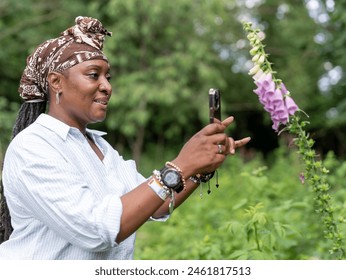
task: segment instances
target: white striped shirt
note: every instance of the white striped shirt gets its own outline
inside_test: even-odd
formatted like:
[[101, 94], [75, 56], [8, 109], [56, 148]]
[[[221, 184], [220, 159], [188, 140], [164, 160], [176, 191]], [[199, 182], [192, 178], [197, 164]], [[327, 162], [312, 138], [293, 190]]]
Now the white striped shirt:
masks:
[[120, 197], [144, 181], [144, 177], [137, 172], [134, 161], [130, 160], [126, 161], [101, 137], [105, 133], [94, 130], [87, 131], [104, 155], [103, 162], [99, 159], [81, 132], [46, 114], [42, 114], [35, 122], [16, 136], [9, 145], [4, 161], [3, 178], [4, 189], [11, 215], [14, 231], [9, 240], [0, 245], [0, 259], [132, 259], [134, 251], [135, 233], [119, 244], [114, 241], [119, 231], [122, 208]]

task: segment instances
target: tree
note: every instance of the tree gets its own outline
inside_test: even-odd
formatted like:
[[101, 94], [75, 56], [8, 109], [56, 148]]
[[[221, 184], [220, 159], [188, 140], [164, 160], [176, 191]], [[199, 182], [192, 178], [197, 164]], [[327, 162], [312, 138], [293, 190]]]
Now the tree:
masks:
[[0, 40], [1, 44], [0, 53], [0, 63], [3, 67], [0, 68], [0, 131], [1, 135], [0, 148], [0, 154], [1, 160], [8, 143], [11, 138], [11, 133], [15, 118], [21, 101], [17, 90], [20, 78], [24, 69], [27, 56], [31, 53], [36, 46], [45, 40], [56, 37], [65, 29], [70, 25], [74, 24], [73, 20], [78, 13], [88, 14], [88, 1], [75, 1], [59, 0], [55, 1], [33, 0], [22, 0], [16, 1], [6, 0], [2, 0], [0, 4]]
[[[183, 139], [190, 135], [207, 120], [208, 109], [207, 104], [207, 94], [210, 87], [216, 87], [225, 88], [230, 72], [228, 68], [228, 76], [222, 73], [225, 67], [220, 67], [224, 62], [220, 56], [218, 46], [230, 44], [233, 38], [229, 36], [237, 23], [235, 18], [229, 16], [229, 12], [221, 2], [180, 0], [174, 1], [145, 1], [131, 0], [127, 1], [112, 0], [95, 3], [94, 10], [99, 12], [109, 30], [114, 32], [113, 38], [107, 42], [105, 51], [110, 58], [114, 79], [114, 97], [111, 101], [111, 109], [107, 118], [107, 128], [120, 133], [128, 140], [133, 152], [133, 157], [138, 161], [143, 149], [143, 144], [148, 140], [155, 143], [164, 144], [164, 138], [172, 144], [181, 144]], [[221, 33], [220, 29], [224, 31], [223, 25], [227, 25], [228, 33]], [[119, 136], [112, 134], [119, 141]]]
[[[303, 0], [272, 1], [240, 1], [230, 0], [216, 1], [198, 0], [154, 1], [127, 0], [72, 1], [62, 0], [48, 2], [43, 0], [24, 0], [16, 1], [4, 0], [0, 5], [0, 35], [2, 47], [0, 53], [1, 73], [0, 79], [1, 83], [0, 96], [5, 98], [2, 115], [13, 112], [20, 101], [17, 94], [18, 82], [24, 68], [26, 56], [42, 41], [56, 36], [69, 25], [73, 25], [74, 18], [79, 15], [98, 17], [113, 34], [113, 38], [108, 38], [104, 48], [112, 66], [114, 96], [111, 100], [110, 109], [106, 122], [94, 126], [108, 132], [108, 140], [122, 152], [131, 151], [134, 158], [139, 161], [142, 152], [160, 155], [164, 147], [176, 153], [184, 139], [189, 137], [205, 124], [208, 118], [207, 93], [212, 86], [222, 90], [223, 116], [233, 115], [237, 118], [232, 134], [236, 137], [251, 135], [254, 139], [251, 144], [261, 151], [271, 151], [277, 144], [276, 136], [270, 127], [270, 121], [252, 92], [253, 86], [247, 72], [251, 65], [241, 23], [242, 18], [249, 18], [264, 27], [271, 59], [276, 65], [301, 108], [310, 115], [311, 129], [321, 135], [326, 134], [326, 122], [335, 132], [341, 123], [329, 120], [342, 120], [342, 113], [338, 119], [326, 119], [325, 115], [337, 103], [342, 107], [342, 87], [334, 87], [335, 93], [328, 97], [321, 93], [318, 83], [323, 74], [326, 60], [335, 65], [342, 53], [342, 39], [336, 44], [319, 44], [315, 40], [317, 34], [328, 31], [310, 17]], [[335, 6], [335, 14], [342, 18], [342, 2]], [[9, 133], [10, 124], [1, 128]], [[336, 20], [334, 28], [340, 24]], [[330, 51], [323, 50], [326, 45]], [[6, 122], [13, 122], [10, 117]]]
[[320, 1], [320, 8], [324, 14], [329, 20], [323, 23], [319, 23], [321, 27], [320, 36], [324, 41], [323, 47], [324, 53], [327, 59], [325, 65], [325, 74], [322, 78], [324, 93], [326, 101], [326, 118], [324, 135], [325, 137], [325, 144], [333, 147], [337, 150], [338, 154], [345, 155], [346, 151], [345, 146], [346, 136], [344, 132], [346, 128], [346, 103], [345, 92], [346, 78], [345, 74], [346, 64], [346, 59], [344, 54], [344, 50], [346, 42], [346, 37], [344, 32], [346, 25], [346, 17], [344, 12], [346, 7], [346, 1], [344, 0], [325, 2]]

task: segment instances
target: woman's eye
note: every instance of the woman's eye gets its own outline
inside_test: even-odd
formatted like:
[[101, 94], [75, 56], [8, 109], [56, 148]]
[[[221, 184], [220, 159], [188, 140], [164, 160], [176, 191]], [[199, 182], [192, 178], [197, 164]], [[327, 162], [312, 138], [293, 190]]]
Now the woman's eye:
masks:
[[96, 73], [91, 73], [89, 74], [88, 74], [91, 78], [96, 79], [98, 78], [98, 74]]

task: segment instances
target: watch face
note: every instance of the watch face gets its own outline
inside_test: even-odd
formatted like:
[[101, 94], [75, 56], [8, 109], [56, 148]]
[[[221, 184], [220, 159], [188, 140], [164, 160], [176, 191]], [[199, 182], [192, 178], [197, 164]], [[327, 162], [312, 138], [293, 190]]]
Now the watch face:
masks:
[[173, 170], [168, 170], [162, 174], [163, 178], [162, 178], [164, 183], [167, 187], [171, 187], [173, 188], [177, 186], [180, 182], [181, 180], [180, 175], [177, 171]]

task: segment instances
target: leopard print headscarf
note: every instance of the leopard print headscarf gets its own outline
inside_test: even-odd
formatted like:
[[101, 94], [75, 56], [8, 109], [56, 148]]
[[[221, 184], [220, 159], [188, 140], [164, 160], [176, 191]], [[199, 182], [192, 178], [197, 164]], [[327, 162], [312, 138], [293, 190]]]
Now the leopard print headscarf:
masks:
[[61, 72], [75, 65], [88, 60], [96, 59], [100, 59], [108, 61], [107, 57], [102, 52], [104, 40], [106, 35], [111, 36], [111, 32], [107, 31], [99, 20], [89, 17], [78, 16], [75, 20], [76, 25], [69, 28], [61, 33], [60, 37], [48, 40], [37, 47], [33, 53], [27, 59], [27, 65], [21, 78], [18, 91], [22, 99], [26, 102], [45, 102], [48, 98], [48, 84], [47, 77], [50, 72]]

